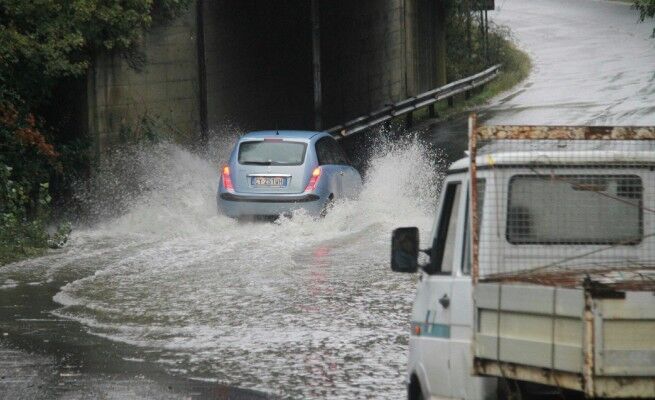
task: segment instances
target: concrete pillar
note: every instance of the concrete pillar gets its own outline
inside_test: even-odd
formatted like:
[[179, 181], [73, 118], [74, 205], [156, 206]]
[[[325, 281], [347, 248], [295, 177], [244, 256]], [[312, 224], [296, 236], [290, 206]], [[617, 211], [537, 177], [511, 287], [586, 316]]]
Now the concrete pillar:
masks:
[[208, 137], [208, 120], [207, 97], [207, 82], [204, 26], [205, 26], [204, 9], [204, 0], [197, 0], [196, 9], [196, 28], [197, 36], [196, 40], [197, 50], [198, 80], [198, 87], [199, 99], [198, 97], [199, 109], [200, 137], [202, 143], [206, 144]]
[[314, 105], [314, 129], [318, 130], [322, 130], [322, 96], [321, 73], [321, 51], [320, 28], [320, 17], [319, 0], [311, 0], [312, 39], [313, 81]]
[[435, 69], [436, 75], [435, 86], [442, 86], [447, 83], [446, 46], [446, 19], [447, 15], [446, 4], [446, 0], [436, 0], [435, 18], [434, 22], [435, 26], [435, 61]]
[[418, 0], [404, 0], [403, 6], [404, 12], [404, 53], [405, 77], [406, 97], [410, 97], [418, 94], [418, 31], [417, 10]]

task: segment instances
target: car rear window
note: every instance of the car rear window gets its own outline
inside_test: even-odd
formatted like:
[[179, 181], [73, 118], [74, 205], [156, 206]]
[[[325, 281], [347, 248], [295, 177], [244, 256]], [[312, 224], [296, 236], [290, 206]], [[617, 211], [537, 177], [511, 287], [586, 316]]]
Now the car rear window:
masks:
[[641, 177], [629, 175], [549, 175], [547, 176], [515, 176], [510, 180], [506, 236], [509, 242], [515, 244], [636, 244], [640, 242], [643, 236], [642, 196], [643, 190]]
[[260, 165], [301, 165], [304, 161], [307, 145], [306, 143], [278, 140], [266, 140], [262, 141], [247, 141], [240, 144], [238, 156], [238, 160], [240, 164]]

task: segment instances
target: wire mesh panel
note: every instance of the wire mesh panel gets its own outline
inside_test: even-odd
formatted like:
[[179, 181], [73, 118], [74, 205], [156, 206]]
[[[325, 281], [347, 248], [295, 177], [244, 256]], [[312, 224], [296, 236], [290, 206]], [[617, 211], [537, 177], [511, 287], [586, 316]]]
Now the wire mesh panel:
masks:
[[581, 286], [584, 279], [589, 278], [612, 285], [634, 285], [655, 290], [655, 127], [477, 126], [473, 118], [471, 129], [471, 200], [472, 229], [479, 229], [472, 246], [473, 279], [536, 282], [569, 287]]

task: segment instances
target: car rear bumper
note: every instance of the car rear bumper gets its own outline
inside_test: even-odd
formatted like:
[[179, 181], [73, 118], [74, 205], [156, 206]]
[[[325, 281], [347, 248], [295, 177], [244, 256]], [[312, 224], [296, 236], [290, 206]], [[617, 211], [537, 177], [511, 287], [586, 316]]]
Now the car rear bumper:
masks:
[[220, 194], [220, 199], [232, 202], [242, 202], [265, 203], [300, 203], [316, 201], [320, 199], [319, 195], [312, 194], [308, 194], [288, 196], [262, 196], [240, 195], [225, 192]]
[[304, 209], [312, 215], [319, 215], [323, 207], [324, 203], [319, 195], [312, 194], [276, 195], [256, 195], [222, 192], [217, 195], [217, 205], [219, 210], [224, 214], [230, 217], [255, 216], [275, 216], [291, 212], [300, 209]]

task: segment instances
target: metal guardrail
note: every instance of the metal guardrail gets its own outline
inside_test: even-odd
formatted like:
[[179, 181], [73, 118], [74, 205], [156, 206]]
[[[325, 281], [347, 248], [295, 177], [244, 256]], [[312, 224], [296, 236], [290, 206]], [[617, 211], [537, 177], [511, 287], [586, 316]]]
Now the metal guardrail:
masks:
[[345, 123], [328, 129], [326, 131], [338, 137], [344, 137], [366, 129], [389, 120], [395, 117], [411, 113], [421, 108], [433, 105], [438, 101], [451, 98], [456, 95], [465, 92], [481, 86], [493, 79], [499, 74], [501, 65], [495, 65], [477, 74], [462, 79], [398, 102], [386, 106], [367, 115], [356, 118]]

